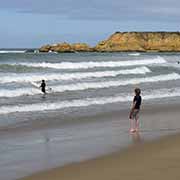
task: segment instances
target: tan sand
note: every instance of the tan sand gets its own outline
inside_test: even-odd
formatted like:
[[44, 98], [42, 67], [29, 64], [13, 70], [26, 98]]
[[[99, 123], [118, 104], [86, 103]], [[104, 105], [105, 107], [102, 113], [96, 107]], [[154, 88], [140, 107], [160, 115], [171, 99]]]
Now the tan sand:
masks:
[[110, 155], [96, 159], [80, 163], [68, 165], [68, 166], [57, 168], [47, 171], [38, 173], [22, 180], [133, 180], [165, 180], [180, 179], [180, 135], [175, 135], [168, 137], [164, 137], [163, 139], [153, 142], [142, 144], [137, 144], [126, 150]]

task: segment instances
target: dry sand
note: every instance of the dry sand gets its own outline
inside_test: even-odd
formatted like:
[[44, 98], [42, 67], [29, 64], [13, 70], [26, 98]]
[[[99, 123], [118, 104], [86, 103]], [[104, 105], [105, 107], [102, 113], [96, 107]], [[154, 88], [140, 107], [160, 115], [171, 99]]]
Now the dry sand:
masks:
[[165, 137], [157, 141], [152, 142], [143, 144], [138, 144], [134, 145], [128, 149], [117, 153], [96, 159], [80, 163], [68, 165], [68, 166], [57, 168], [47, 171], [38, 173], [29, 177], [23, 178], [23, 180], [121, 180], [157, 180], [155, 179], [161, 180], [180, 179], [180, 135], [174, 135], [169, 137]]

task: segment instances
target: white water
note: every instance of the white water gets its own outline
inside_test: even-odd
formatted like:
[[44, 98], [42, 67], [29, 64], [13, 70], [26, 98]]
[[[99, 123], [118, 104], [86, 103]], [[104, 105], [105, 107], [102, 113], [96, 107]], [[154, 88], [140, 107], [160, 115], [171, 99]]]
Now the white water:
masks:
[[[19, 112], [32, 112], [41, 111], [54, 110], [66, 108], [78, 107], [82, 107], [94, 105], [102, 105], [112, 103], [125, 102], [132, 101], [132, 96], [128, 94], [129, 95], [124, 95], [108, 97], [96, 98], [89, 98], [85, 99], [59, 102], [49, 103], [43, 103], [19, 105], [20, 106], [2, 106], [0, 109], [0, 114], [5, 114]], [[173, 88], [171, 89], [162, 89], [154, 90], [150, 92], [144, 92], [144, 95], [142, 95], [143, 99], [143, 100], [154, 99], [164, 98], [173, 97], [179, 97], [180, 95], [180, 88]]]
[[166, 63], [166, 59], [165, 61], [162, 57], [158, 57], [153, 59], [136, 60], [120, 61], [114, 62], [116, 61], [110, 61], [90, 62], [77, 62], [79, 63], [74, 62], [70, 62], [54, 63], [48, 63], [44, 62], [40, 63], [13, 63], [10, 65], [20, 65], [30, 67], [40, 67], [45, 68], [62, 69], [85, 69], [99, 67], [119, 67], [143, 65], [155, 64], [159, 64]]
[[136, 74], [143, 74], [150, 73], [151, 71], [150, 69], [144, 66], [142, 67], [140, 67], [132, 69], [128, 69], [116, 71], [109, 71], [95, 72], [91, 72], [73, 73], [61, 73], [37, 74], [30, 74], [26, 73], [26, 74], [13, 74], [4, 75], [4, 74], [0, 76], [0, 83], [4, 83], [19, 82], [24, 82], [41, 81], [42, 79], [49, 80], [68, 80], [79, 79], [90, 78], [94, 78], [111, 77], [109, 76], [113, 77], [123, 74], [121, 75]]
[[[147, 77], [141, 78], [133, 78], [125, 80], [114, 81], [100, 82], [95, 82], [79, 83], [64, 85], [54, 86], [50, 87], [52, 88], [52, 92], [56, 92], [73, 91], [91, 89], [98, 89], [105, 88], [122, 86], [135, 84], [136, 85], [140, 84], [141, 83], [148, 83], [165, 81], [174, 80], [180, 79], [180, 75], [176, 73], [170, 73], [170, 74], [154, 76]], [[39, 90], [35, 88], [17, 88], [19, 89], [11, 90], [1, 89], [0, 92], [0, 97], [15, 97], [25, 95], [33, 95], [40, 94], [40, 90]]]
[[27, 51], [23, 50], [0, 50], [1, 55], [2, 54], [9, 53], [25, 53]]
[[4, 89], [0, 89], [0, 97], [16, 97], [26, 95], [30, 95], [28, 96], [32, 95], [41, 94], [40, 88], [39, 90], [36, 88], [17, 88], [19, 89], [12, 90]]
[[140, 56], [142, 54], [138, 53], [131, 53], [127, 55], [131, 56]]
[[52, 86], [53, 91], [56, 92], [73, 91], [79, 90], [92, 89], [108, 88], [111, 87], [123, 86], [127, 85], [136, 84], [136, 85], [141, 83], [154, 82], [166, 81], [171, 80], [175, 80], [180, 79], [180, 75], [176, 73], [170, 73], [172, 74], [162, 75], [155, 76], [140, 78], [133, 78], [125, 80], [115, 81], [99, 82], [95, 82], [81, 83], [73, 84], [58, 86]]

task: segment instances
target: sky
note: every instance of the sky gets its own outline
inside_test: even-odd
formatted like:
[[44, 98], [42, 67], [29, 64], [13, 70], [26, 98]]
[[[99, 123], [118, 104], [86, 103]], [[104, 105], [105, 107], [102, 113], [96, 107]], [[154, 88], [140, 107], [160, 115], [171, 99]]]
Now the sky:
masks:
[[100, 41], [108, 38], [112, 34], [117, 31], [180, 31], [180, 0], [0, 0], [0, 48], [34, 48], [39, 47], [45, 44], [51, 44], [61, 42], [75, 43], [76, 42], [85, 42], [91, 45], [95, 45]]

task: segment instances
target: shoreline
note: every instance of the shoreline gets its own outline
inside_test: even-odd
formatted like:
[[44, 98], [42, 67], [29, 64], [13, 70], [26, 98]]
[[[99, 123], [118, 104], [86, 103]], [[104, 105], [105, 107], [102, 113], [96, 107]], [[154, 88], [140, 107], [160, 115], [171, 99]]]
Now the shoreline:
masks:
[[[59, 167], [53, 169], [49, 168], [51, 170], [42, 170], [37, 173], [33, 175], [28, 177], [22, 178], [22, 180], [47, 180], [51, 179], [56, 180], [56, 179], [69, 180], [79, 180], [102, 179], [107, 180], [115, 178], [119, 178], [123, 177], [123, 179], [128, 180], [133, 178], [138, 180], [145, 179], [150, 179], [154, 178], [154, 173], [152, 172], [154, 165], [158, 164], [156, 174], [160, 175], [161, 169], [165, 168], [164, 165], [164, 161], [166, 161], [166, 155], [169, 161], [171, 158], [171, 148], [173, 148], [173, 152], [179, 151], [180, 147], [179, 138], [180, 140], [180, 135], [173, 135], [180, 132], [179, 111], [180, 105], [175, 104], [171, 105], [151, 106], [147, 107], [142, 112], [141, 117], [143, 122], [141, 122], [143, 126], [139, 134], [134, 134], [134, 136], [129, 135], [128, 130], [125, 133], [124, 128], [125, 128], [124, 123], [128, 123], [123, 121], [119, 123], [116, 118], [118, 118], [118, 113], [115, 115], [111, 114], [116, 121], [112, 123], [116, 126], [117, 121], [120, 126], [117, 130], [116, 135], [112, 140], [115, 144], [112, 146], [117, 146], [114, 151], [110, 151], [106, 153], [96, 156], [83, 159], [79, 162], [80, 161], [75, 161]], [[163, 164], [156, 162], [156, 158], [159, 159], [158, 155], [164, 153], [165, 153], [163, 160], [162, 158]], [[144, 168], [144, 157], [146, 162], [145, 166], [150, 167], [150, 170], [146, 169], [146, 173], [145, 173], [140, 171]], [[127, 142], [122, 146], [122, 142], [118, 140], [124, 136]], [[105, 144], [108, 143], [108, 139], [106, 139], [109, 136], [105, 136]], [[121, 117], [119, 117], [119, 122], [124, 118], [121, 113]], [[94, 139], [94, 144], [101, 142]], [[130, 170], [132, 171], [132, 175], [128, 175]], [[153, 175], [148, 177], [146, 174], [147, 173]], [[104, 175], [100, 172], [105, 171]], [[121, 131], [123, 128], [123, 133], [117, 131]], [[89, 144], [89, 140], [85, 143]], [[177, 158], [180, 158], [177, 154], [176, 153]], [[155, 157], [152, 161], [151, 157]], [[135, 164], [131, 163], [135, 160]], [[136, 167], [137, 170], [132, 169]], [[91, 148], [92, 144], [88, 147]], [[121, 148], [118, 146], [121, 144]], [[168, 152], [164, 152], [165, 149]], [[165, 179], [165, 176], [162, 177]], [[136, 166], [138, 162], [138, 166]], [[75, 153], [74, 151], [71, 152]]]
[[176, 134], [178, 135], [173, 135], [164, 137], [154, 141], [141, 144], [136, 144], [131, 147], [121, 151], [102, 157], [90, 160], [83, 162], [71, 164], [63, 167], [56, 168], [42, 172], [36, 174], [28, 177], [23, 178], [20, 180], [47, 180], [51, 179], [56, 180], [83, 180], [102, 179], [106, 180], [117, 179], [123, 178], [123, 180], [128, 180], [132, 179], [138, 180], [145, 179], [149, 180], [153, 179], [162, 179], [166, 180], [173, 179], [178, 179], [180, 176], [179, 168], [180, 160], [179, 149], [180, 151], [180, 134]]
[[[15, 124], [11, 124], [6, 126], [2, 126], [0, 129], [0, 134], [2, 135], [7, 133], [8, 134], [20, 133], [36, 131], [43, 130], [65, 127], [72, 125], [84, 124], [89, 123], [96, 122], [97, 120], [101, 120], [101, 122], [106, 122], [110, 120], [112, 116], [112, 119], [118, 119], [118, 118], [122, 119], [126, 118], [127, 120], [128, 116], [130, 103], [127, 106], [121, 109], [117, 110], [115, 110], [103, 113], [101, 112], [97, 114], [93, 114], [88, 116], [83, 115], [79, 117], [70, 117], [67, 119], [60, 121], [59, 120], [59, 116], [58, 114], [53, 117], [54, 117], [53, 121], [48, 119], [52, 117], [51, 116], [46, 119], [38, 119], [36, 122], [35, 120], [27, 122], [20, 122]], [[143, 123], [142, 116], [149, 116], [155, 112], [155, 115], [158, 111], [158, 113], [162, 113], [165, 111], [167, 112], [168, 108], [169, 109], [177, 112], [180, 106], [180, 103], [176, 101], [177, 102], [173, 101], [174, 102], [167, 103], [161, 104], [163, 103], [157, 102], [155, 104], [144, 102], [143, 105], [143, 109], [141, 109], [140, 122], [141, 125]]]

